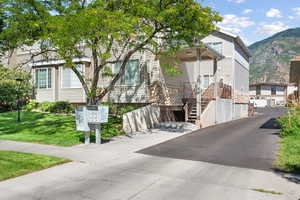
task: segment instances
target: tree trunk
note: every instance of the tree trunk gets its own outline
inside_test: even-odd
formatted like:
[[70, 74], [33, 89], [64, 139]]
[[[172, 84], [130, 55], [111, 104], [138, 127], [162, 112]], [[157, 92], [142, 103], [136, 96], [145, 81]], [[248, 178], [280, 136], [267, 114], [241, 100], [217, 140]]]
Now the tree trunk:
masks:
[[110, 83], [97, 97], [97, 98], [100, 102], [105, 96], [108, 92], [112, 90], [116, 83], [121, 77], [125, 73], [125, 69], [126, 65], [135, 51], [132, 51], [128, 53], [125, 57], [120, 68], [120, 70], [118, 74], [116, 74], [116, 75]]

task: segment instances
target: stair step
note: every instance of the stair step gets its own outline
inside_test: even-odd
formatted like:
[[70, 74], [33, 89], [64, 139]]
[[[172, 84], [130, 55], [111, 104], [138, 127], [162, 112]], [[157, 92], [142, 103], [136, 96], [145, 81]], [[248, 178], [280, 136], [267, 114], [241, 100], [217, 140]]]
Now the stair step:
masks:
[[197, 119], [197, 116], [190, 116], [189, 119]]

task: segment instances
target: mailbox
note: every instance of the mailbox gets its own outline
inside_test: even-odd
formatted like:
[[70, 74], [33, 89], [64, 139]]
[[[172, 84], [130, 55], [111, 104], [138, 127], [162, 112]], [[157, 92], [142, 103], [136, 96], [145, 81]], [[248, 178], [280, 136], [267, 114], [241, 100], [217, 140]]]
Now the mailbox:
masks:
[[108, 106], [86, 106], [87, 116], [87, 122], [91, 124], [95, 124], [106, 123], [108, 122]]
[[95, 125], [108, 122], [108, 114], [109, 110], [108, 106], [104, 106], [100, 105], [102, 106], [80, 106], [76, 108], [75, 113], [76, 123], [76, 127], [78, 131], [90, 131], [90, 126], [88, 125]]

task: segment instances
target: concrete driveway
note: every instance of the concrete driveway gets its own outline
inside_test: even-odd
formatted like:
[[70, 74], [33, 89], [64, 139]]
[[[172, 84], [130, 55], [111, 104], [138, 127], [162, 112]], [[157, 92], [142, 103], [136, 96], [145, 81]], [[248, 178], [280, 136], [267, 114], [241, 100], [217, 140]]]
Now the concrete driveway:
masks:
[[199, 130], [189, 134], [140, 151], [138, 152], [145, 154], [166, 157], [207, 162], [224, 165], [265, 170], [273, 170], [274, 168], [272, 164], [276, 159], [276, 153], [279, 150], [278, 137], [279, 128], [276, 123], [275, 119], [286, 112], [286, 108], [267, 108], [263, 109], [258, 109], [258, 114], [254, 117], [235, 121]]
[[[0, 141], [0, 149], [46, 154], [70, 158], [73, 162], [51, 168], [5, 181], [0, 182], [0, 200], [118, 200], [234, 200], [296, 200], [300, 198], [300, 184], [285, 175], [262, 170], [250, 169], [191, 160], [186, 160], [168, 157], [147, 155], [136, 152], [147, 147], [159, 144], [167, 141], [171, 142], [178, 139], [195, 134], [185, 135], [196, 128], [188, 125], [185, 133], [171, 133], [155, 130], [151, 133], [137, 135], [132, 138], [122, 137], [114, 141], [100, 146], [94, 145], [85, 146], [85, 145], [66, 148], [35, 144]], [[255, 188], [283, 193], [279, 195], [254, 191]], [[197, 152], [201, 154], [201, 149], [197, 148]], [[178, 146], [178, 151], [183, 147]]]

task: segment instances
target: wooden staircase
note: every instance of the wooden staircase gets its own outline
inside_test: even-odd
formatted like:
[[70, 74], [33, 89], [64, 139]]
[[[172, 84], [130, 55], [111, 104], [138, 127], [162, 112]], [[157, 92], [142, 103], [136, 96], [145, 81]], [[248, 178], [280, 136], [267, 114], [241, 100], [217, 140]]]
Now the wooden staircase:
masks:
[[[211, 101], [216, 99], [216, 96], [226, 99], [231, 99], [231, 86], [223, 85], [217, 85], [217, 88], [215, 88], [215, 84], [213, 83], [207, 88], [202, 92], [201, 99], [201, 113], [203, 113], [206, 108]], [[188, 98], [183, 99], [184, 105], [185, 103], [184, 109], [186, 113], [186, 121], [188, 122], [195, 123], [197, 119], [197, 106], [195, 93], [193, 93], [194, 95]]]
[[[190, 107], [188, 115], [188, 118], [187, 122], [194, 123], [196, 122], [197, 118], [197, 107], [196, 102], [194, 103], [190, 103], [189, 107]], [[205, 110], [209, 103], [210, 103], [211, 99], [203, 98], [202, 97], [201, 104], [201, 108], [202, 112]]]

